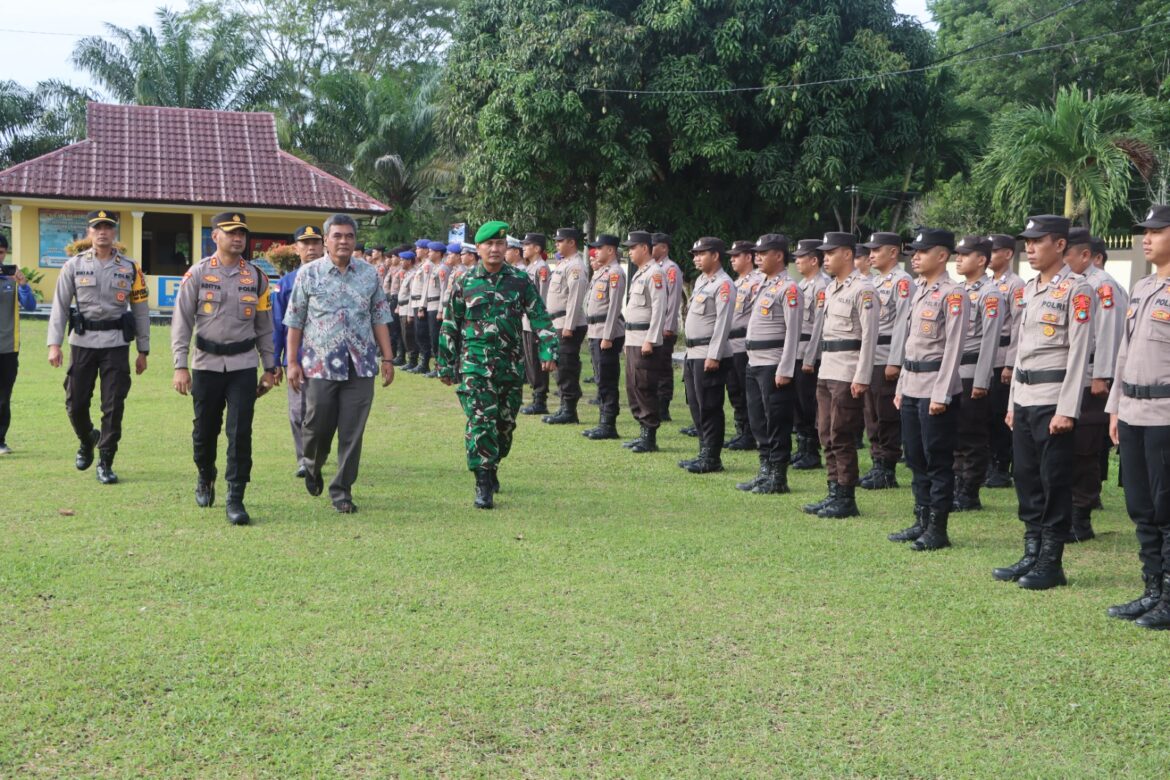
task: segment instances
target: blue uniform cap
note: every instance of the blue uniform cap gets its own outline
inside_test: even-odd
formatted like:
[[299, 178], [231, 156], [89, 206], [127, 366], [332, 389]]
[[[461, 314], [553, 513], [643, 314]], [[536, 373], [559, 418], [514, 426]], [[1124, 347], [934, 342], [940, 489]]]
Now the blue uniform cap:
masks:
[[399, 253], [399, 257], [404, 260], [414, 260], [416, 256], [414, 252], [407, 250]]
[[416, 240], [415, 245], [415, 249], [427, 249], [430, 243], [430, 239], [423, 238]]
[[447, 248], [447, 245], [441, 242], [433, 241], [428, 244], [427, 248], [432, 251], [446, 252]]
[[462, 249], [462, 243], [451, 243], [446, 246], [446, 252], [450, 253], [457, 254], [461, 253]]

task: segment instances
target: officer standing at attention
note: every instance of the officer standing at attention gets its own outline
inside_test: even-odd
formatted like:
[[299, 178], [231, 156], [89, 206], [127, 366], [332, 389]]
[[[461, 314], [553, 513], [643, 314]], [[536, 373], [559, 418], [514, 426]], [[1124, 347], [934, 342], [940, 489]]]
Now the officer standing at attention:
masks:
[[817, 385], [818, 431], [825, 451], [829, 490], [825, 500], [804, 507], [805, 512], [827, 518], [846, 518], [859, 515], [855, 499], [855, 490], [859, 477], [856, 439], [864, 424], [864, 397], [871, 379], [878, 332], [878, 310], [875, 290], [871, 282], [857, 271], [854, 262], [855, 237], [851, 233], [829, 232], [819, 247], [825, 254], [825, 268], [834, 278], [826, 290], [823, 335], [820, 346], [824, 356]]
[[903, 417], [902, 426], [907, 465], [912, 473], [912, 488], [915, 500], [913, 525], [887, 537], [893, 542], [912, 541], [914, 551], [930, 551], [949, 547], [948, 520], [953, 501], [954, 485], [953, 462], [961, 407], [965, 404], [959, 372], [969, 304], [960, 287], [947, 273], [946, 264], [955, 247], [953, 233], [944, 230], [922, 229], [910, 247], [915, 250], [912, 261], [914, 271], [920, 275], [907, 327], [904, 368], [899, 379], [895, 401]]
[[620, 408], [618, 386], [625, 340], [625, 327], [620, 312], [625, 301], [626, 279], [618, 258], [619, 236], [601, 233], [589, 246], [597, 251], [598, 269], [593, 276], [586, 307], [587, 317], [587, 335], [595, 367], [599, 406], [599, 423], [597, 427], [585, 430], [582, 435], [595, 440], [619, 438], [615, 422]]
[[760, 237], [752, 249], [760, 263], [761, 282], [758, 295], [754, 298], [746, 341], [748, 359], [746, 395], [750, 422], [759, 450], [759, 471], [755, 479], [735, 485], [738, 489], [758, 494], [789, 493], [787, 473], [791, 459], [793, 414], [796, 370], [802, 308], [802, 301], [797, 284], [786, 272], [790, 240], [782, 234], [767, 234]]
[[577, 406], [582, 394], [580, 383], [581, 368], [580, 349], [587, 332], [584, 299], [589, 287], [589, 270], [579, 251], [582, 234], [575, 227], [559, 228], [555, 235], [556, 247], [562, 258], [551, 275], [547, 300], [548, 313], [560, 338], [557, 378], [560, 395], [560, 409], [554, 414], [543, 417], [541, 421], [550, 424], [575, 424], [579, 422]]
[[1100, 506], [1100, 492], [1103, 479], [1099, 456], [1106, 446], [1108, 430], [1108, 418], [1104, 408], [1113, 380], [1115, 363], [1124, 327], [1128, 296], [1111, 276], [1092, 263], [1091, 235], [1086, 228], [1071, 228], [1064, 261], [1073, 272], [1084, 276], [1094, 292], [1092, 312], [1093, 345], [1091, 349], [1080, 414], [1074, 431], [1076, 466], [1072, 490], [1073, 517], [1066, 544], [1086, 541], [1096, 537], [1091, 524], [1091, 513], [1094, 507]]
[[681, 310], [684, 281], [684, 274], [679, 265], [669, 256], [672, 244], [672, 236], [663, 232], [652, 233], [652, 258], [661, 268], [665, 279], [666, 301], [662, 349], [655, 352], [660, 362], [658, 398], [661, 405], [659, 419], [664, 422], [671, 422], [670, 405], [674, 396], [675, 386], [673, 360], [673, 354], [676, 347], [681, 318]]
[[[542, 368], [543, 364], [539, 356], [539, 342], [532, 330], [531, 324], [525, 314], [523, 321], [524, 362], [527, 381], [532, 388], [533, 398], [532, 403], [519, 409], [522, 415], [548, 414], [547, 397], [549, 386], [549, 373]], [[528, 275], [534, 283], [543, 302], [547, 300], [551, 274], [546, 255], [547, 237], [541, 233], [529, 232], [521, 241], [521, 247]]]
[[36, 297], [24, 276], [18, 268], [4, 268], [9, 248], [7, 238], [0, 234], [0, 456], [10, 454], [13, 450], [6, 444], [6, 437], [11, 421], [11, 398], [18, 371], [19, 339], [19, 309], [34, 311], [37, 305]]
[[895, 468], [902, 454], [901, 417], [893, 402], [897, 383], [903, 360], [910, 306], [915, 290], [915, 285], [909, 274], [897, 264], [903, 248], [901, 238], [897, 233], [880, 232], [871, 234], [869, 243], [863, 245], [870, 251], [870, 261], [877, 274], [873, 281], [877, 290], [879, 305], [879, 328], [870, 388], [865, 395], [865, 425], [870, 444], [873, 468], [858, 481], [863, 489], [873, 490], [897, 487]]
[[[274, 286], [272, 301], [273, 341], [278, 380], [284, 367], [288, 364], [286, 349], [287, 331], [283, 323], [284, 316], [299, 270], [299, 266], [283, 276]], [[304, 478], [303, 453], [303, 435], [302, 430], [305, 411], [305, 400], [303, 394], [289, 383], [287, 390], [288, 414], [297, 462], [295, 477], [299, 479]], [[321, 229], [309, 224], [297, 229], [293, 235], [294, 245], [302, 266], [325, 255]], [[386, 282], [393, 275], [393, 271], [387, 271]]]
[[756, 444], [748, 417], [746, 393], [748, 357], [746, 345], [747, 329], [755, 299], [759, 292], [762, 276], [755, 267], [752, 241], [734, 241], [729, 252], [733, 271], [736, 275], [735, 284], [735, 305], [732, 317], [730, 344], [732, 351], [732, 361], [727, 380], [727, 394], [733, 410], [735, 436], [723, 444], [727, 450], [756, 450]]
[[988, 417], [990, 413], [990, 387], [1000, 379], [993, 374], [1000, 335], [1000, 319], [1008, 305], [991, 278], [986, 273], [991, 253], [991, 243], [983, 236], [965, 236], [955, 249], [960, 255], [957, 270], [965, 280], [962, 290], [970, 305], [960, 366], [960, 375], [963, 386], [963, 399], [958, 416], [958, 434], [954, 463], [956, 483], [953, 511], [966, 511], [982, 509], [979, 492], [987, 474], [990, 460], [990, 447]]
[[438, 357], [440, 380], [448, 386], [456, 384], [456, 371], [461, 377], [457, 393], [467, 418], [465, 441], [468, 468], [476, 474], [475, 507], [490, 510], [494, 505], [494, 492], [499, 492], [498, 465], [509, 454], [522, 394], [522, 355], [521, 314], [526, 314], [540, 341], [540, 356], [546, 370], [552, 370], [556, 358], [557, 336], [531, 277], [504, 262], [509, 224], [498, 220], [482, 225], [475, 236], [481, 262], [458, 279], [443, 318]]
[[1153, 205], [1135, 229], [1144, 231], [1142, 251], [1156, 271], [1135, 284], [1126, 315], [1125, 329], [1117, 358], [1113, 384], [1106, 408], [1110, 416], [1110, 435], [1113, 442], [1120, 445], [1121, 468], [1124, 473], [1127, 512], [1135, 525], [1145, 589], [1141, 596], [1131, 602], [1109, 607], [1110, 616], [1134, 621], [1143, 628], [1170, 630], [1170, 461], [1165, 457], [1170, 448], [1170, 205]]
[[[415, 320], [415, 310], [411, 292], [417, 270], [415, 252], [408, 249], [400, 252], [401, 266], [397, 300], [391, 298], [388, 303], [392, 306], [397, 304], [396, 316], [401, 324], [403, 350], [406, 356], [404, 361], [394, 363], [394, 365], [405, 365], [404, 370], [411, 373], [416, 373], [419, 365], [419, 350]], [[396, 354], [396, 361], [401, 357]]]
[[1004, 234], [993, 234], [988, 237], [992, 245], [990, 267], [995, 285], [1005, 301], [1001, 315], [1001, 330], [989, 396], [988, 420], [991, 463], [985, 486], [989, 488], [1012, 488], [1011, 472], [1012, 456], [1011, 432], [1005, 423], [1012, 372], [1016, 354], [1018, 324], [1023, 307], [1024, 281], [1011, 269], [1017, 247], [1015, 237]]
[[803, 239], [798, 242], [794, 256], [799, 276], [798, 285], [803, 303], [796, 380], [796, 402], [794, 422], [798, 447], [791, 467], [796, 470], [812, 470], [821, 468], [820, 448], [817, 430], [817, 412], [816, 391], [818, 376], [820, 340], [824, 319], [825, 291], [830, 280], [822, 270], [823, 254], [819, 249], [821, 239]]
[[[248, 236], [247, 220], [241, 212], [225, 212], [212, 217], [212, 238], [217, 248], [216, 253], [200, 262], [185, 275], [178, 294], [172, 321], [171, 345], [174, 358], [173, 388], [182, 395], [192, 395], [195, 415], [192, 438], [195, 464], [198, 470], [195, 497], [198, 507], [212, 506], [215, 493], [217, 440], [227, 408], [226, 432], [228, 441], [226, 479], [228, 487], [226, 517], [233, 526], [251, 522], [243, 501], [252, 466], [252, 424], [255, 401], [279, 382], [272, 339], [273, 327], [269, 283], [265, 274], [243, 258]], [[192, 331], [196, 342], [192, 373], [187, 370]], [[257, 384], [257, 351], [264, 371]]]
[[406, 251], [407, 247], [403, 246], [397, 246], [390, 251], [386, 271], [382, 276], [383, 289], [391, 305], [394, 316], [389, 326], [392, 347], [395, 353], [395, 366], [401, 366], [405, 364], [402, 336], [401, 318], [397, 312], [397, 299], [401, 287], [402, 271], [401, 252]]
[[[115, 484], [119, 478], [111, 469], [121, 436], [125, 400], [130, 390], [129, 343], [136, 340], [135, 373], [140, 375], [146, 370], [150, 344], [148, 292], [140, 268], [115, 247], [117, 220], [115, 213], [105, 209], [88, 213], [88, 235], [92, 247], [64, 263], [57, 281], [48, 329], [48, 362], [55, 368], [62, 364], [61, 344], [70, 325], [71, 360], [65, 384], [67, 413], [80, 445], [74, 462], [77, 470], [86, 470], [93, 462], [95, 445], [99, 454], [97, 478], [101, 484]], [[94, 429], [90, 414], [90, 402], [99, 376], [101, 387], [101, 432]], [[70, 308], [75, 298], [77, 307], [75, 311]]]
[[427, 293], [434, 270], [429, 248], [431, 242], [419, 240], [416, 244], [417, 262], [415, 272], [412, 276], [409, 295], [414, 324], [416, 348], [419, 352], [419, 363], [412, 368], [409, 364], [405, 370], [411, 373], [424, 375], [430, 371], [430, 362], [432, 355], [432, 345], [430, 331], [431, 320], [427, 310]]
[[664, 270], [651, 256], [651, 234], [644, 231], [630, 231], [625, 243], [631, 261], [637, 269], [629, 285], [629, 295], [621, 313], [626, 325], [625, 357], [626, 361], [626, 391], [631, 414], [640, 425], [640, 435], [635, 439], [622, 444], [635, 453], [657, 452], [656, 433], [660, 425], [662, 405], [658, 396], [661, 390], [662, 352], [666, 350], [663, 333], [667, 308], [667, 284]]
[[685, 324], [687, 352], [684, 367], [684, 382], [693, 423], [699, 434], [700, 448], [696, 458], [680, 461], [679, 466], [692, 473], [706, 473], [722, 471], [721, 453], [725, 426], [724, 395], [732, 354], [729, 341], [733, 307], [733, 282], [722, 268], [721, 255], [728, 247], [722, 239], [702, 236], [691, 249], [700, 277], [695, 281]]
[[[437, 350], [441, 312], [440, 304], [449, 276], [450, 270], [445, 261], [447, 245], [440, 242], [435, 241], [428, 244], [431, 268], [424, 294], [428, 334], [430, 339], [429, 356], [437, 355]], [[437, 370], [418, 372], [429, 378], [438, 378]]]
[[1064, 257], [1071, 221], [1061, 216], [1043, 215], [1030, 218], [1019, 237], [1024, 239], [1030, 266], [1040, 274], [1027, 283], [1007, 422], [1013, 433], [1013, 455], [1019, 519], [1024, 523], [1024, 553], [1017, 563], [992, 571], [995, 580], [1017, 581], [1020, 587], [1038, 590], [1068, 584], [1062, 566], [1064, 542], [1072, 521], [1072, 484], [1075, 472], [1075, 430], [1092, 341], [1092, 287], [1066, 266]]

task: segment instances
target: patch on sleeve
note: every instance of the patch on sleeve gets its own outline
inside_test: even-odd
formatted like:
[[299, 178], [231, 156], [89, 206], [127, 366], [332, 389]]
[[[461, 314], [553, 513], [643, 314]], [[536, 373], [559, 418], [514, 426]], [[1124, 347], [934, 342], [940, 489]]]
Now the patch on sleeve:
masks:
[[1075, 320], [1080, 323], [1088, 322], [1090, 320], [1091, 300], [1089, 296], [1083, 293], [1073, 296], [1073, 308]]
[[817, 308], [823, 308], [825, 304], [825, 298], [826, 294], [823, 290], [817, 293], [816, 302]]
[[656, 289], [661, 289], [663, 286], [663, 279], [662, 274], [656, 273], [652, 277], [654, 285]]
[[1112, 285], [1105, 284], [1098, 288], [1097, 293], [1103, 309], [1112, 309], [1114, 305], [1114, 297]]
[[611, 288], [616, 288], [618, 285], [620, 279], [620, 275], [616, 273], [612, 273], [609, 279], [609, 283]]
[[787, 305], [791, 308], [795, 308], [798, 303], [798, 289], [796, 285], [791, 285], [785, 293], [785, 298]]
[[993, 296], [990, 296], [984, 300], [985, 317], [993, 319], [998, 317], [998, 313], [999, 299]]
[[547, 267], [542, 267], [539, 272], [539, 277], [542, 283], [548, 281], [549, 271]]
[[271, 311], [271, 295], [272, 289], [270, 285], [259, 298], [257, 305], [257, 311]]
[[724, 282], [721, 286], [718, 294], [721, 301], [725, 303], [729, 301], [731, 289], [731, 282]]
[[1024, 298], [1025, 292], [1024, 288], [1022, 287], [1015, 289], [1013, 296], [1015, 304], [1018, 308], [1022, 308], [1025, 306], [1025, 302]]
[[140, 269], [136, 265], [135, 270], [135, 278], [131, 288], [130, 303], [139, 303], [146, 302], [149, 296], [144, 277]]
[[910, 290], [910, 283], [909, 279], [902, 278], [897, 285], [897, 293], [900, 298], [904, 298], [908, 297]]
[[868, 309], [872, 309], [873, 305], [873, 293], [868, 291], [862, 293], [860, 297], [863, 308]]
[[948, 295], [946, 301], [949, 313], [952, 315], [958, 315], [961, 313], [962, 303], [962, 295], [958, 293], [953, 293]]
[[677, 279], [677, 271], [674, 267], [667, 270], [667, 282], [672, 286], [676, 283]]

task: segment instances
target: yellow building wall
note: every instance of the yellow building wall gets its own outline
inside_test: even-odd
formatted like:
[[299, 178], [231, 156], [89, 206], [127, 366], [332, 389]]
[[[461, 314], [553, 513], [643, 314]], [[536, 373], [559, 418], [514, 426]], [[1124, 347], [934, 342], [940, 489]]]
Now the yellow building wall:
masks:
[[[147, 212], [189, 215], [191, 219], [193, 254], [200, 255], [203, 228], [210, 225], [210, 219], [216, 214], [234, 209], [230, 206], [200, 207], [180, 205], [120, 203], [116, 204], [78, 201], [12, 199], [12, 243], [9, 262], [35, 269], [44, 277], [33, 286], [42, 293], [45, 302], [51, 302], [60, 269], [40, 267], [40, 209], [67, 209], [90, 212], [105, 207], [120, 214], [119, 241], [126, 246], [129, 257], [137, 262], [142, 254], [143, 240], [142, 215]], [[250, 230], [254, 233], [286, 234], [290, 243], [292, 234], [300, 225], [311, 224], [320, 227], [329, 215], [318, 212], [265, 209], [239, 209], [246, 217]], [[168, 310], [173, 307], [167, 302], [175, 293], [180, 277], [146, 274], [151, 309]]]

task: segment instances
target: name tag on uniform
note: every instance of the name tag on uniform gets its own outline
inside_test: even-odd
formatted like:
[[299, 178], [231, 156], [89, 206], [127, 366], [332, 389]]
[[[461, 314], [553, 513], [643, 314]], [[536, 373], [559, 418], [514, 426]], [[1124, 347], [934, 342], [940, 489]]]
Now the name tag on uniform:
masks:
[[919, 315], [924, 319], [931, 320], [936, 317], [936, 311], [933, 309], [924, 309]]

